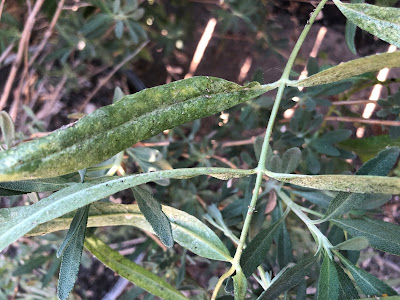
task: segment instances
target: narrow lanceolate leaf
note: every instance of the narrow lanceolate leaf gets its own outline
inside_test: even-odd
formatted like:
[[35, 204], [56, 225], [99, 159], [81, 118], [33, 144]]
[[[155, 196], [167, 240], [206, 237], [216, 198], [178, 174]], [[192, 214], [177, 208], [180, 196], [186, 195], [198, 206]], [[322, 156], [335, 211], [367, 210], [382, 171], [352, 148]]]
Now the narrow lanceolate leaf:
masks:
[[396, 194], [400, 193], [400, 178], [393, 177], [375, 176], [378, 175], [386, 174], [391, 170], [395, 164], [399, 155], [400, 151], [398, 147], [391, 147], [380, 152], [376, 158], [370, 160], [360, 168], [360, 170], [355, 173], [359, 176], [347, 175], [303, 175], [274, 173], [269, 171], [265, 171], [266, 175], [275, 179], [285, 182], [305, 187], [323, 190], [339, 191], [347, 193], [339, 193], [335, 202], [332, 200], [329, 206], [332, 214], [345, 211], [349, 208], [344, 209], [341, 204], [345, 202], [351, 204], [353, 201], [347, 201], [351, 192], [355, 193], [374, 194]]
[[364, 237], [368, 239], [369, 243], [373, 248], [386, 252], [400, 256], [400, 226], [395, 224], [390, 223], [378, 220], [374, 220], [369, 218], [364, 218], [362, 219], [336, 219], [332, 220], [335, 224], [343, 229], [353, 236], [360, 237]]
[[359, 295], [352, 281], [344, 271], [338, 264], [334, 262], [335, 267], [338, 275], [339, 283], [339, 299], [342, 300], [353, 300], [359, 297]]
[[4, 141], [6, 145], [6, 149], [10, 149], [15, 138], [15, 127], [13, 122], [11, 118], [7, 112], [1, 110], [0, 115], [0, 127], [2, 136]]
[[397, 47], [400, 47], [400, 8], [384, 7], [380, 7], [375, 5], [363, 4], [347, 4], [337, 0], [333, 0], [333, 1], [339, 9], [346, 17], [348, 19], [362, 29]]
[[66, 178], [62, 177], [56, 177], [52, 178], [48, 178], [29, 180], [16, 181], [6, 182], [0, 182], [0, 188], [14, 191], [21, 193], [19, 194], [34, 192], [40, 192], [55, 191], [60, 190], [74, 183], [70, 180]]
[[[179, 178], [190, 175], [195, 176], [209, 174], [217, 174], [248, 175], [255, 172], [252, 170], [242, 170], [242, 171], [226, 168], [191, 168], [187, 169], [167, 170], [121, 177], [105, 177], [78, 184], [74, 184], [55, 193], [30, 206], [7, 208], [0, 209], [0, 251], [23, 235], [27, 233], [40, 224], [47, 222], [91, 203], [109, 196], [119, 191], [148, 182], [159, 180], [165, 178]], [[229, 260], [231, 256], [227, 255], [223, 260]], [[224, 253], [229, 253], [225, 248]]]
[[282, 216], [279, 220], [274, 223], [267, 228], [258, 233], [250, 242], [244, 250], [241, 256], [240, 264], [246, 277], [252, 276], [251, 275], [264, 260], [273, 241], [274, 236], [276, 232], [280, 227], [281, 222], [283, 221], [289, 211], [288, 209]]
[[174, 243], [172, 232], [170, 221], [169, 222], [168, 218], [162, 210], [161, 204], [155, 199], [152, 196], [149, 192], [140, 187], [133, 187], [132, 190], [135, 198], [138, 204], [140, 210], [147, 220], [151, 225], [154, 231], [164, 245], [170, 248], [173, 247], [173, 241]]
[[360, 236], [359, 237], [355, 237], [338, 244], [333, 247], [335, 249], [341, 250], [360, 251], [368, 247], [369, 243], [367, 238]]
[[328, 255], [326, 255], [321, 266], [320, 273], [318, 288], [318, 300], [326, 300], [324, 299], [334, 300], [338, 299], [339, 295], [339, 281], [337, 271], [335, 267], [334, 262], [330, 259]]
[[61, 257], [64, 251], [71, 241], [75, 238], [77, 233], [81, 230], [82, 226], [86, 227], [88, 216], [89, 209], [89, 205], [78, 209], [75, 214], [72, 221], [66, 236], [65, 237], [56, 254], [57, 258]]
[[73, 223], [76, 228], [72, 228], [73, 233], [68, 237], [70, 237], [66, 244], [65, 248], [62, 252], [62, 261], [61, 263], [59, 277], [57, 293], [60, 300], [66, 300], [73, 288], [77, 277], [81, 260], [82, 253], [85, 236], [86, 227], [88, 216], [89, 207], [87, 206], [78, 210], [76, 215], [76, 219], [80, 218]]
[[278, 234], [279, 234], [277, 239], [278, 263], [278, 264], [281, 270], [282, 269], [287, 265], [292, 262], [293, 262], [292, 245], [290, 238], [285, 222], [283, 222], [280, 227]]
[[[387, 175], [396, 163], [400, 153], [400, 148], [396, 147], [392, 147], [386, 149], [382, 151], [374, 158], [365, 163], [355, 174], [358, 175], [375, 175], [382, 176]], [[323, 220], [327, 220], [346, 213], [353, 209], [358, 207], [362, 207], [362, 203], [368, 198], [368, 194], [354, 194], [345, 192], [341, 192], [332, 200], [327, 210]], [[353, 177], [356, 179], [358, 177]]]
[[351, 52], [356, 55], [357, 53], [357, 51], [355, 45], [355, 40], [354, 42], [357, 26], [349, 20], [346, 21], [345, 32], [345, 40], [348, 47]]
[[303, 187], [322, 190], [358, 193], [377, 194], [386, 194], [391, 195], [400, 193], [400, 178], [395, 177], [373, 176], [367, 176], [359, 175], [361, 176], [347, 175], [304, 175], [288, 174], [276, 173], [268, 171], [264, 171], [266, 175], [279, 181], [289, 183]]
[[[356, 48], [355, 45], [355, 37], [357, 26], [348, 19], [347, 19], [346, 23], [345, 32], [345, 40], [347, 45], [349, 49], [353, 54], [357, 54]], [[351, 3], [362, 3], [365, 1], [363, 0], [351, 0]]]
[[[228, 250], [215, 233], [203, 223], [196, 218], [182, 211], [166, 206], [162, 206], [162, 209], [167, 216], [171, 223], [174, 240], [183, 247], [200, 256], [215, 260], [228, 261], [232, 260]], [[154, 233], [153, 229], [141, 212], [138, 205], [127, 205], [98, 202], [91, 205], [89, 215], [87, 227], [119, 226], [124, 225], [133, 226], [149, 232]], [[51, 232], [68, 229], [72, 219], [72, 215], [63, 215], [62, 217], [43, 224], [36, 227], [29, 235], [40, 235]], [[17, 213], [23, 213], [21, 210]]]
[[246, 294], [247, 290], [247, 281], [246, 277], [241, 270], [236, 270], [236, 274], [234, 277], [233, 275], [234, 294], [235, 300], [240, 300], [245, 299]]
[[354, 265], [344, 257], [340, 255], [339, 257], [342, 262], [351, 273], [354, 279], [358, 286], [364, 294], [370, 297], [375, 296], [379, 297], [385, 294], [390, 296], [398, 294], [394, 290], [382, 281], [370, 274], [364, 270], [359, 268]]
[[137, 142], [155, 135], [163, 131], [193, 120], [209, 116], [258, 96], [276, 87], [274, 85], [262, 86], [256, 82], [243, 86], [221, 79], [212, 77], [194, 77], [147, 89], [125, 97], [111, 105], [101, 108], [71, 125], [60, 129], [45, 137], [29, 142], [23, 143], [17, 147], [0, 153], [0, 181], [13, 181], [27, 179], [47, 178], [69, 173], [92, 166], [124, 150]]
[[92, 236], [85, 239], [85, 246], [99, 260], [119, 275], [127, 279], [136, 285], [144, 289], [150, 293], [163, 299], [171, 300], [180, 299], [188, 299], [177, 290], [156, 275], [121, 255], [116, 251], [112, 249], [98, 238]]
[[277, 298], [281, 294], [295, 286], [302, 281], [309, 272], [314, 263], [319, 259], [319, 254], [311, 257], [307, 258], [290, 268], [289, 268], [278, 278], [269, 286], [267, 290], [262, 293], [257, 300], [269, 300]]
[[377, 71], [383, 68], [393, 68], [400, 67], [400, 51], [390, 53], [386, 53], [373, 55], [343, 63], [331, 68], [325, 70], [302, 80], [292, 82], [288, 85], [305, 87], [326, 84], [346, 79], [368, 72]]

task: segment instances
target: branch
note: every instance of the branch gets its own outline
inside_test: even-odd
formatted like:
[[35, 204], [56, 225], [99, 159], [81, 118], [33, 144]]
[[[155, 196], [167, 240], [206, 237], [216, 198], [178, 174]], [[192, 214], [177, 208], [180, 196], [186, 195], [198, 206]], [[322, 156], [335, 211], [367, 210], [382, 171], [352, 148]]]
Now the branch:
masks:
[[19, 67], [23, 58], [24, 50], [27, 46], [29, 42], [30, 37], [33, 26], [34, 25], [36, 16], [39, 12], [44, 0], [37, 0], [34, 7], [32, 11], [29, 15], [23, 30], [20, 41], [18, 46], [18, 50], [16, 58], [14, 61], [6, 83], [0, 101], [0, 112], [5, 106], [8, 98]]

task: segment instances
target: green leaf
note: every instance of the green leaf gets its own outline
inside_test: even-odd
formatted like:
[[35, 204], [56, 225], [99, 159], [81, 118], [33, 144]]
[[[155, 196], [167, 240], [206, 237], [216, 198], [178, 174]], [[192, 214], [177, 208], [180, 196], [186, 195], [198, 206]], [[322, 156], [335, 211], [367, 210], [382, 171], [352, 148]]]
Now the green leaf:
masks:
[[166, 282], [149, 271], [121, 255], [116, 251], [112, 249], [95, 236], [92, 236], [85, 239], [85, 247], [103, 263], [119, 275], [127, 279], [150, 293], [163, 299], [169, 299], [173, 300], [180, 299], [188, 299]]
[[43, 192], [60, 190], [72, 184], [71, 180], [61, 177], [56, 177], [54, 178], [43, 179], [27, 180], [18, 181], [4, 182], [0, 182], [0, 188], [10, 190], [17, 191], [21, 193], [19, 194], [34, 192]]
[[163, 157], [160, 151], [159, 150], [146, 147], [138, 147], [134, 148], [129, 148], [128, 151], [129, 152], [134, 155], [137, 159], [144, 161], [153, 163], [158, 161], [162, 159]]
[[344, 192], [379, 194], [386, 194], [391, 195], [400, 193], [400, 178], [395, 177], [373, 176], [365, 176], [361, 175], [357, 176], [351, 175], [302, 175], [290, 174], [276, 173], [268, 171], [264, 171], [266, 175], [279, 181], [285, 182], [303, 187], [324, 190]]
[[364, 270], [357, 267], [351, 263], [345, 258], [341, 254], [337, 257], [339, 257], [342, 262], [351, 273], [354, 279], [358, 286], [364, 294], [370, 297], [373, 296], [381, 296], [384, 294], [391, 296], [397, 294], [393, 289], [377, 278]]
[[283, 154], [282, 161], [282, 165], [283, 173], [292, 173], [297, 167], [301, 159], [301, 152], [299, 148], [295, 147], [289, 149]]
[[234, 292], [235, 300], [240, 300], [245, 299], [246, 294], [247, 290], [247, 281], [246, 277], [241, 270], [236, 270], [236, 275], [231, 278], [233, 278]]
[[341, 243], [340, 243], [333, 247], [333, 249], [343, 250], [360, 251], [368, 247], [369, 243], [368, 244], [368, 239], [362, 236], [358, 236], [360, 237], [355, 237]]
[[368, 239], [362, 236], [358, 236], [360, 237], [355, 237], [338, 244], [333, 247], [334, 249], [343, 250], [349, 250], [360, 251], [368, 247], [369, 244]]
[[[345, 33], [345, 37], [346, 43], [349, 49], [352, 53], [356, 55], [357, 53], [355, 46], [354, 40], [357, 26], [349, 20], [347, 18], [346, 22]], [[351, 0], [351, 3], [362, 3], [365, 1], [363, 0]]]
[[314, 141], [309, 145], [313, 148], [318, 152], [322, 154], [325, 154], [331, 156], [339, 156], [340, 154], [339, 150], [335, 147], [328, 143], [325, 143], [318, 140]]
[[114, 0], [113, 7], [113, 13], [114, 15], [118, 14], [120, 10], [120, 6], [121, 2], [120, 0]]
[[1, 110], [0, 115], [0, 127], [2, 136], [4, 141], [6, 145], [6, 149], [10, 149], [15, 138], [15, 127], [13, 121], [7, 112]]
[[[224, 174], [224, 176], [232, 175], [234, 177], [253, 174], [255, 170], [242, 170], [242, 171], [226, 168], [191, 168], [187, 169], [182, 169], [161, 171], [142, 174], [138, 174], [122, 177], [111, 177], [107, 176], [82, 183], [74, 184], [55, 193], [30, 206], [7, 208], [0, 209], [0, 252], [8, 245], [30, 231], [38, 225], [59, 217], [86, 205], [109, 196], [115, 193], [128, 188], [149, 182], [159, 180], [165, 178], [181, 178], [187, 176], [195, 177], [194, 176], [210, 174]], [[217, 259], [230, 260], [229, 252], [225, 248], [222, 252], [218, 251]], [[215, 236], [212, 231], [205, 227]], [[225, 254], [220, 256], [220, 252]], [[220, 241], [218, 245], [223, 244]], [[194, 237], [193, 244], [196, 240]]]
[[290, 86], [306, 87], [325, 84], [335, 82], [346, 79], [368, 72], [377, 71], [384, 68], [393, 68], [400, 67], [400, 51], [389, 53], [377, 54], [357, 59], [344, 63], [338, 65], [301, 80], [290, 82]]
[[352, 132], [351, 130], [343, 129], [337, 129], [339, 130], [334, 130], [326, 132], [325, 134], [318, 138], [319, 141], [324, 143], [333, 144], [343, 141], [347, 139], [351, 136]]
[[346, 20], [345, 33], [345, 40], [347, 45], [349, 49], [353, 54], [357, 55], [357, 51], [355, 45], [355, 40], [354, 42], [357, 26], [349, 20]]
[[95, 38], [104, 31], [110, 27], [113, 21], [112, 17], [108, 14], [103, 13], [99, 13], [90, 18], [88, 22], [84, 24], [80, 31], [80, 35], [81, 34], [87, 38]]
[[[232, 261], [228, 250], [215, 233], [203, 223], [196, 218], [182, 211], [166, 206], [162, 206], [162, 209], [169, 219], [171, 224], [174, 240], [183, 247], [200, 256], [215, 260]], [[106, 203], [99, 202], [91, 205], [89, 215], [87, 227], [119, 226], [124, 225], [133, 226], [149, 232], [154, 233], [153, 229], [141, 212], [138, 205], [129, 205]], [[40, 235], [51, 232], [68, 229], [72, 216], [68, 215], [63, 215], [62, 217], [43, 224], [36, 227], [29, 235]], [[18, 213], [25, 213], [19, 209]]]
[[273, 241], [274, 236], [276, 232], [280, 227], [281, 223], [288, 214], [289, 210], [287, 210], [282, 216], [281, 218], [267, 228], [259, 232], [250, 242], [243, 251], [241, 257], [240, 262], [243, 272], [248, 278], [250, 276], [264, 260], [269, 249]]
[[380, 6], [394, 6], [397, 2], [399, 0], [376, 0], [375, 3], [375, 5]]
[[[274, 237], [274, 239], [277, 245], [277, 255], [278, 265], [281, 270], [290, 263], [293, 262], [292, 245], [289, 234], [286, 227], [285, 220], [281, 224]], [[271, 214], [272, 218], [272, 221], [278, 220], [283, 214], [282, 208], [280, 203], [278, 201], [277, 207], [273, 210]]]
[[207, 117], [256, 97], [276, 87], [276, 84], [262, 86], [256, 82], [243, 86], [218, 78], [205, 76], [185, 79], [160, 86], [143, 90], [132, 95], [128, 95], [113, 104], [101, 108], [81, 119], [72, 125], [55, 131], [47, 136], [21, 144], [14, 148], [0, 153], [0, 181], [11, 181], [54, 177], [90, 167], [126, 149], [137, 142], [155, 135], [163, 131], [200, 118]]
[[276, 154], [272, 156], [268, 165], [268, 169], [272, 171], [272, 172], [276, 172], [281, 173], [282, 171], [282, 160], [279, 156], [279, 155]]
[[290, 238], [285, 222], [283, 222], [279, 231], [279, 235], [277, 240], [278, 258], [278, 262], [280, 269], [281, 269], [293, 261], [292, 248], [292, 244]]
[[122, 20], [118, 20], [120, 21], [117, 21], [114, 29], [115, 35], [118, 39], [121, 39], [123, 34], [123, 32], [124, 24]]
[[358, 139], [349, 139], [340, 143], [339, 142], [339, 146], [344, 149], [355, 152], [360, 158], [364, 162], [365, 162], [374, 157], [380, 152], [383, 148], [393, 146], [400, 146], [400, 139], [392, 139], [387, 135], [380, 135], [378, 136], [372, 136], [364, 138]]
[[12, 276], [19, 276], [21, 275], [30, 273], [35, 269], [43, 266], [52, 256], [45, 256], [41, 255], [39, 256], [35, 256], [24, 262], [24, 264], [18, 267], [12, 272]]
[[[70, 224], [76, 224], [76, 228], [70, 228], [73, 232], [70, 236], [69, 240], [65, 244], [66, 246], [62, 253], [62, 259], [60, 269], [57, 293], [59, 300], [66, 300], [73, 288], [77, 277], [81, 260], [82, 253], [85, 236], [86, 227], [88, 216], [89, 206], [84, 207], [79, 209], [76, 214], [75, 223], [74, 221]], [[68, 239], [68, 233], [66, 239]]]
[[56, 258], [55, 256], [51, 257], [54, 258], [49, 267], [47, 268], [46, 273], [42, 278], [41, 280], [42, 286], [42, 288], [47, 287], [50, 282], [55, 274], [58, 270], [60, 266], [61, 262], [61, 260]]
[[114, 103], [122, 99], [125, 95], [125, 94], [121, 89], [120, 87], [116, 87], [114, 90], [113, 103]]
[[[325, 190], [338, 191], [350, 193], [387, 194], [391, 195], [400, 193], [400, 178], [379, 176], [374, 176], [374, 174], [384, 174], [388, 172], [389, 168], [391, 169], [396, 161], [399, 153], [400, 148], [392, 147], [381, 152], [377, 157], [363, 165], [357, 173], [358, 176], [350, 175], [303, 175], [276, 173], [268, 171], [264, 171], [266, 175], [279, 181], [281, 181], [304, 187]], [[340, 202], [338, 199], [339, 204], [347, 199], [346, 194], [342, 194]], [[364, 175], [367, 173], [372, 175]], [[382, 158], [385, 160], [381, 162]]]
[[271, 300], [277, 298], [279, 295], [295, 286], [302, 281], [309, 272], [314, 263], [319, 259], [319, 255], [315, 255], [310, 257], [303, 260], [297, 264], [287, 269], [275, 280], [271, 284], [266, 291], [265, 291], [259, 296], [258, 300]]
[[367, 196], [363, 203], [362, 207], [358, 208], [361, 210], [368, 210], [377, 208], [381, 206], [392, 199], [392, 195], [378, 194], [371, 194]]
[[138, 204], [140, 210], [152, 227], [157, 236], [158, 236], [163, 244], [169, 248], [173, 247], [173, 241], [174, 243], [172, 232], [170, 221], [169, 222], [168, 218], [162, 210], [161, 204], [155, 199], [154, 199], [150, 193], [142, 188], [138, 187], [133, 187], [132, 190], [135, 198]]
[[345, 4], [338, 0], [333, 0], [333, 1], [339, 9], [346, 17], [348, 19], [362, 29], [397, 47], [400, 47], [400, 8], [383, 7], [367, 4]]
[[321, 266], [320, 273], [318, 288], [318, 299], [323, 300], [327, 299], [332, 300], [338, 299], [339, 295], [339, 280], [337, 272], [333, 261], [329, 257], [328, 255], [325, 255], [323, 262]]
[[364, 237], [368, 239], [369, 243], [372, 247], [382, 251], [397, 255], [400, 255], [400, 226], [395, 224], [390, 223], [378, 220], [374, 220], [369, 218], [362, 219], [335, 219], [331, 221], [353, 236], [360, 237]]
[[294, 194], [304, 198], [312, 203], [317, 205], [321, 207], [322, 208], [328, 208], [330, 201], [331, 203], [332, 197], [326, 194], [321, 191], [309, 190], [291, 190], [290, 192]]
[[[396, 163], [400, 153], [400, 148], [395, 147], [391, 147], [384, 150], [379, 153], [377, 157], [374, 158], [365, 163], [356, 173], [356, 175], [377, 175], [382, 176], [387, 175]], [[336, 217], [348, 212], [353, 209], [359, 207], [365, 200], [368, 196], [368, 194], [354, 194], [345, 192], [341, 192], [332, 200], [322, 220], [328, 220], [332, 218]]]
[[81, 230], [82, 232], [82, 225], [86, 228], [88, 217], [88, 213], [90, 205], [86, 206], [78, 209], [75, 214], [72, 221], [69, 229], [66, 236], [65, 237], [56, 254], [57, 258], [60, 258], [69, 244], [76, 236]]
[[338, 264], [334, 262], [334, 263], [337, 273], [339, 281], [339, 299], [342, 300], [351, 300], [355, 299], [359, 297], [359, 295], [352, 281], [344, 271]]

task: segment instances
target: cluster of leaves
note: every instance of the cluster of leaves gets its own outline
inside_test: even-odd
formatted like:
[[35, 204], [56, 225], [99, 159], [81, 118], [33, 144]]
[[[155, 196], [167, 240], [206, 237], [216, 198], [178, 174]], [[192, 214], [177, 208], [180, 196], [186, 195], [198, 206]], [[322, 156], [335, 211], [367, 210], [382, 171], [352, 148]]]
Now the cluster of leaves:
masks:
[[[7, 164], [17, 155], [21, 155], [20, 166], [0, 169], [0, 177], [11, 173], [15, 181], [0, 182], [0, 193], [18, 203], [17, 195], [31, 193], [29, 199], [35, 199], [36, 193], [53, 192], [39, 200], [30, 200], [32, 204], [0, 209], [0, 249], [4, 249], [23, 235], [40, 235], [62, 230], [68, 230], [57, 251], [51, 242], [29, 254], [30, 258], [16, 270], [17, 274], [27, 273], [48, 262], [49, 267], [42, 280], [44, 287], [59, 267], [58, 297], [66, 300], [75, 283], [84, 247], [110, 268], [153, 295], [166, 299], [203, 299], [209, 297], [209, 291], [195, 278], [185, 275], [189, 269], [187, 262], [199, 262], [203, 259], [218, 261], [207, 269], [211, 274], [217, 267], [226, 268], [226, 263], [233, 265], [218, 282], [209, 281], [214, 297], [242, 299], [274, 299], [285, 293], [285, 298], [307, 299], [307, 287], [317, 287], [317, 299], [354, 299], [364, 296], [397, 295], [389, 285], [356, 266], [361, 250], [368, 246], [395, 255], [400, 255], [399, 225], [381, 221], [375, 217], [381, 206], [400, 190], [399, 178], [389, 176], [400, 155], [400, 147], [390, 147], [377, 153], [359, 168], [355, 175], [342, 175], [353, 168], [344, 161], [355, 156], [350, 150], [358, 154], [357, 148], [343, 142], [351, 136], [349, 129], [330, 128], [324, 123], [321, 107], [330, 106], [329, 97], [345, 92], [369, 78], [356, 76], [386, 67], [399, 67], [399, 52], [367, 57], [329, 68], [321, 67], [311, 58], [308, 64], [309, 78], [290, 82], [286, 73], [279, 82], [267, 85], [254, 83], [241, 87], [221, 79], [198, 77], [151, 89], [120, 99], [123, 95], [117, 90], [114, 105], [89, 116], [74, 126], [39, 140], [35, 160], [51, 145], [73, 141], [69, 148], [82, 147], [86, 141], [95, 140], [91, 145], [97, 152], [80, 153], [73, 173], [69, 174], [70, 148], [58, 150], [56, 159], [39, 158], [52, 165], [54, 170], [43, 170], [24, 164], [30, 157], [23, 145], [11, 148], [15, 137], [13, 124], [5, 112], [0, 115], [5, 150], [0, 156], [0, 166]], [[264, 97], [242, 107], [239, 121], [258, 120], [268, 112], [282, 120], [283, 110], [294, 107], [295, 111], [289, 123], [270, 125], [273, 139], [257, 137], [253, 145], [228, 148], [214, 146], [210, 139], [231, 136], [237, 127], [238, 119], [224, 125], [219, 132], [199, 140], [201, 121], [195, 121], [191, 127], [173, 129], [165, 136], [152, 137], [150, 141], [160, 145], [153, 148], [133, 147], [118, 153], [114, 139], [126, 125], [140, 137], [149, 136], [147, 121], [156, 129], [154, 111], [165, 129], [198, 117], [208, 108], [210, 115], [282, 85], [289, 85], [274, 102]], [[358, 26], [400, 47], [399, 32], [376, 31], [377, 26], [398, 27], [399, 9], [372, 6], [364, 4], [347, 4], [334, 0], [337, 7]], [[171, 249], [167, 254], [152, 254], [148, 242], [138, 247], [131, 257], [125, 257], [104, 242], [111, 233], [95, 228], [120, 225], [132, 226], [157, 235], [164, 246]], [[122, 32], [118, 27], [130, 26], [131, 21], [114, 16], [129, 16], [140, 8], [129, 12], [116, 0], [112, 7], [102, 7], [103, 17], [114, 21], [116, 37]], [[95, 130], [112, 131], [105, 143], [85, 134], [77, 141], [64, 138], [80, 134], [79, 125], [90, 119]], [[117, 204], [110, 201], [99, 201], [129, 188], [138, 204]], [[128, 99], [143, 125], [137, 129], [134, 121], [123, 119]], [[389, 97], [387, 105], [383, 104], [382, 113], [396, 113], [396, 101]], [[93, 155], [105, 160], [103, 152], [116, 155], [95, 166], [87, 163]], [[123, 295], [131, 299], [144, 292], [136, 288]], [[138, 255], [150, 252], [149, 260], [141, 266]], [[171, 199], [169, 206], [160, 204], [152, 195], [154, 190], [158, 199]], [[2, 293], [9, 293], [12, 284], [6, 280]], [[218, 292], [223, 279], [227, 279], [225, 292]], [[125, 169], [139, 170], [140, 174], [126, 175]], [[140, 105], [144, 99], [154, 106], [146, 109]], [[37, 177], [32, 180], [25, 178], [26, 169]], [[111, 113], [115, 107], [123, 107], [124, 111]], [[124, 135], [130, 144], [137, 138]], [[44, 179], [51, 172], [60, 176]], [[298, 225], [299, 219], [306, 224], [304, 228]], [[248, 129], [259, 126], [254, 121]], [[261, 182], [264, 175], [269, 177], [268, 181]], [[27, 255], [22, 248], [18, 255]], [[177, 86], [182, 100], [176, 95]], [[175, 101], [166, 106], [167, 99]], [[198, 175], [209, 175], [205, 180]], [[229, 181], [220, 185], [220, 179]], [[298, 86], [307, 87], [299, 92]]]

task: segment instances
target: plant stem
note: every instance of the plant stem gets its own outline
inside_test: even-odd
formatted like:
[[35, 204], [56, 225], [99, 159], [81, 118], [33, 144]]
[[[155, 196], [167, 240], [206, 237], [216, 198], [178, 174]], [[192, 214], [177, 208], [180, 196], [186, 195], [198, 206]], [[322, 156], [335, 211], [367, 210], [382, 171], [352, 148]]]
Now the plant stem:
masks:
[[[229, 277], [234, 273], [236, 269], [235, 265], [231, 265], [233, 266], [225, 273], [221, 276], [217, 283], [212, 295], [211, 300], [215, 300], [218, 294], [218, 292], [222, 285], [223, 281]], [[240, 266], [239, 267], [240, 269]]]
[[252, 218], [258, 198], [263, 176], [266, 170], [265, 166], [269, 143], [272, 133], [273, 128], [283, 94], [285, 88], [289, 80], [290, 72], [293, 66], [298, 53], [311, 27], [319, 13], [323, 8], [325, 4], [328, 0], [322, 0], [310, 16], [310, 18], [295, 45], [286, 65], [280, 80], [274, 84], [279, 84], [275, 101], [268, 123], [259, 161], [256, 169], [257, 171], [257, 176], [255, 185], [253, 190], [253, 194], [243, 226], [239, 242], [232, 264], [232, 268], [220, 278], [214, 291], [213, 295], [217, 295], [219, 289], [222, 283], [222, 281], [233, 273], [232, 269], [240, 268], [240, 261]]
[[330, 242], [313, 223], [313, 222], [308, 216], [303, 213], [303, 208], [302, 208], [294, 202], [282, 191], [277, 191], [278, 196], [282, 199], [289, 208], [303, 221], [310, 231], [318, 244], [319, 248], [323, 247], [331, 259], [332, 257], [331, 250], [329, 249], [333, 246]]

